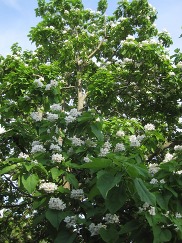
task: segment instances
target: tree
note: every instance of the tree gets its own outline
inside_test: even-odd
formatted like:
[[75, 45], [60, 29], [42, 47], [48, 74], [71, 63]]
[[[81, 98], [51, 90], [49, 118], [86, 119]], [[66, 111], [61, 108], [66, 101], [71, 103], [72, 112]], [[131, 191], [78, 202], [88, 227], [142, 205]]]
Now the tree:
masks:
[[22, 51], [17, 43], [12, 46], [12, 54], [1, 58], [1, 136], [1, 162], [0, 166], [1, 182], [1, 206], [4, 210], [2, 219], [0, 217], [2, 242], [65, 242], [141, 242], [178, 242], [182, 239], [181, 174], [181, 163], [182, 150], [179, 119], [181, 110], [181, 81], [182, 55], [178, 49], [171, 58], [166, 48], [173, 42], [167, 32], [159, 33], [155, 27], [156, 11], [146, 0], [120, 1], [116, 10], [112, 16], [106, 16], [107, 1], [98, 1], [98, 11], [85, 10], [81, 0], [38, 0], [36, 15], [42, 18], [38, 25], [30, 30], [29, 38], [36, 44], [36, 51]]

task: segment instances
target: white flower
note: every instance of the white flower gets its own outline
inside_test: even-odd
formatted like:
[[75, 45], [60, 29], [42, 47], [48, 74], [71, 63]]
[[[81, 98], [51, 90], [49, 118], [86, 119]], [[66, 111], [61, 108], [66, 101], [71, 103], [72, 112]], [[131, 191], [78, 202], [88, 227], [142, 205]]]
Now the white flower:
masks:
[[165, 156], [164, 161], [163, 159], [163, 163], [165, 163], [171, 161], [173, 159], [173, 155], [169, 153], [168, 152]]
[[115, 151], [114, 149], [115, 152], [120, 152], [125, 151], [125, 147], [123, 143], [117, 143], [115, 147]]
[[153, 179], [150, 181], [150, 184], [157, 184], [158, 182], [159, 181], [155, 178], [151, 178]]
[[86, 157], [83, 158], [83, 161], [87, 163], [92, 161], [90, 159], [90, 158], [86, 156]]
[[74, 199], [80, 199], [84, 198], [84, 194], [83, 189], [73, 189], [72, 188], [70, 197]]
[[159, 168], [158, 164], [154, 163], [153, 164], [149, 164], [149, 172], [152, 176], [159, 171], [160, 167]]
[[32, 148], [31, 153], [35, 153], [39, 152], [43, 153], [47, 151], [46, 150], [43, 146], [44, 145], [39, 144], [32, 146]]
[[103, 146], [100, 150], [100, 152], [99, 156], [102, 157], [106, 156], [110, 151], [112, 145], [107, 141], [108, 142], [105, 142]]
[[58, 186], [54, 183], [50, 182], [46, 183], [47, 182], [40, 184], [39, 189], [39, 190], [43, 190], [48, 193], [53, 193], [56, 189], [57, 191]]
[[33, 120], [37, 121], [41, 121], [42, 119], [42, 114], [43, 116], [42, 112], [33, 112], [29, 115], [31, 116]]
[[50, 106], [50, 109], [53, 111], [60, 111], [62, 108], [60, 104], [54, 104]]
[[59, 163], [65, 160], [65, 158], [61, 155], [63, 154], [61, 154], [55, 153], [57, 154], [53, 154], [52, 157], [52, 161], [55, 162], [59, 162]]
[[39, 79], [35, 79], [34, 82], [35, 85], [40, 88], [44, 86], [44, 85], [41, 80], [42, 80], [40, 77]]
[[83, 142], [80, 138], [78, 138], [75, 136], [69, 139], [71, 140], [73, 146], [80, 146], [84, 144], [84, 140]]
[[61, 199], [57, 198], [50, 198], [49, 203], [49, 208], [51, 209], [60, 210], [64, 210], [66, 207], [66, 205]]
[[163, 179], [161, 179], [160, 182], [161, 184], [165, 184], [165, 180]]
[[68, 124], [76, 120], [77, 117], [81, 115], [81, 111], [80, 113], [76, 108], [71, 109], [69, 112], [68, 112], [66, 117], [65, 118], [66, 124]]
[[93, 223], [92, 222], [89, 226], [88, 230], [91, 232], [91, 236], [98, 235], [99, 234], [99, 230], [102, 228], [106, 228], [106, 225], [104, 225], [101, 223], [100, 223], [96, 225]]
[[66, 218], [65, 216], [64, 222], [66, 223], [66, 227], [69, 228], [74, 227], [76, 224], [77, 216], [67, 216]]
[[175, 215], [176, 218], [182, 218], [182, 215], [181, 214], [177, 212]]
[[181, 175], [182, 174], [182, 170], [178, 171], [175, 173]]
[[156, 207], [150, 207], [150, 209], [148, 211], [150, 215], [155, 216], [156, 215], [155, 208]]
[[170, 77], [171, 76], [175, 76], [175, 73], [173, 72], [169, 72]]
[[182, 145], [176, 145], [175, 147], [174, 145], [174, 150], [177, 151], [178, 151], [182, 150]]
[[58, 119], [58, 114], [48, 113], [47, 114], [47, 120], [52, 122]]
[[0, 134], [2, 134], [6, 132], [5, 128], [3, 126], [2, 128], [0, 124]]
[[65, 117], [65, 121], [67, 125], [70, 123], [71, 123], [76, 120], [76, 117], [73, 117], [69, 115]]
[[119, 130], [118, 132], [117, 130], [116, 136], [121, 137], [125, 136], [125, 135], [124, 131]]
[[106, 217], [105, 215], [104, 219], [106, 222], [106, 224], [110, 224], [119, 223], [119, 215], [118, 217], [115, 213], [114, 215], [110, 214], [106, 214]]
[[176, 66], [177, 68], [182, 69], [182, 61], [178, 62]]
[[18, 159], [19, 158], [27, 159], [29, 156], [29, 155], [22, 152], [18, 155]]
[[144, 128], [145, 131], [150, 131], [155, 130], [155, 126], [153, 124], [149, 123], [145, 125]]
[[137, 138], [136, 135], [131, 135], [129, 138], [130, 142], [130, 146], [133, 147], [139, 147], [140, 146], [140, 142]]
[[62, 151], [62, 150], [59, 145], [51, 144], [50, 149], [51, 150], [57, 151], [58, 152]]

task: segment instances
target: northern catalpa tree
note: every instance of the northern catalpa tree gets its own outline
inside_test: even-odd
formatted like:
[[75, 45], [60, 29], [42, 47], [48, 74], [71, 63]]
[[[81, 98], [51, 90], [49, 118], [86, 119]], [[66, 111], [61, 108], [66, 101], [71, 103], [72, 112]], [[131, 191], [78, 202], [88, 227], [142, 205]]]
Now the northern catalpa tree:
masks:
[[29, 32], [29, 39], [36, 44], [36, 51], [23, 51], [16, 43], [11, 47], [11, 54], [0, 58], [1, 125], [0, 130], [1, 159], [0, 166], [1, 182], [0, 199], [1, 213], [0, 218], [1, 242], [18, 242], [93, 243], [97, 242], [118, 243], [124, 242], [145, 243], [181, 242], [182, 238], [182, 137], [180, 133], [181, 97], [182, 55], [178, 49], [171, 58], [167, 49], [172, 42], [168, 32], [158, 32], [154, 23], [157, 17], [155, 8], [150, 5], [147, 0], [120, 1], [115, 12], [110, 16], [106, 16], [107, 0], [99, 0], [97, 11], [84, 8], [81, 0], [38, 0], [37, 16], [41, 17], [41, 21]]

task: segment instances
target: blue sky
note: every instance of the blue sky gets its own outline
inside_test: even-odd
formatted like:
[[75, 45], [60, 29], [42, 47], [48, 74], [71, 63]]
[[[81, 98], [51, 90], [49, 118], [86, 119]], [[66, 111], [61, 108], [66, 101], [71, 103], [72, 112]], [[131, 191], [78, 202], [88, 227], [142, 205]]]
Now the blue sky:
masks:
[[[0, 54], [7, 55], [10, 51], [10, 47], [13, 43], [18, 42], [23, 49], [32, 49], [31, 44], [27, 37], [27, 35], [31, 27], [36, 25], [38, 23], [39, 19], [35, 17], [35, 13], [34, 10], [37, 6], [37, 0], [0, 0]], [[182, 0], [149, 0], [150, 3], [157, 9], [158, 13], [158, 19], [156, 22], [158, 29], [161, 30], [166, 29], [171, 35], [175, 44], [169, 49], [173, 50], [176, 48], [180, 48], [182, 51], [182, 38], [178, 38], [182, 32], [181, 25], [182, 27], [182, 16], [181, 12], [182, 8]], [[88, 8], [96, 9], [98, 0], [83, 0], [85, 7]], [[108, 14], [112, 13], [115, 9], [117, 5], [118, 0], [108, 0], [109, 6]]]

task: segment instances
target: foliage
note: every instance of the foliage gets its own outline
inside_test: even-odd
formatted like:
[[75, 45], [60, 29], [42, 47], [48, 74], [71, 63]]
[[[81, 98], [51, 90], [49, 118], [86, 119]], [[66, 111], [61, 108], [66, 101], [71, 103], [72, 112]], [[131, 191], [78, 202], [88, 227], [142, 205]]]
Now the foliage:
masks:
[[12, 46], [12, 54], [1, 58], [0, 66], [1, 118], [0, 137], [1, 153], [0, 171], [1, 179], [1, 198], [2, 218], [0, 216], [1, 242], [79, 242], [106, 242], [110, 243], [129, 242], [152, 242], [156, 243], [169, 242], [180, 242], [182, 238], [182, 193], [181, 186], [182, 150], [180, 129], [181, 101], [181, 81], [182, 55], [178, 49], [171, 58], [166, 48], [173, 42], [167, 32], [159, 33], [155, 27], [156, 11], [146, 0], [120, 1], [116, 10], [112, 16], [106, 16], [107, 1], [99, 1], [97, 11], [85, 10], [80, 0], [53, 0], [49, 1], [39, 0], [36, 15], [42, 18], [41, 22], [30, 31], [29, 37], [37, 46], [36, 51], [22, 51], [17, 43]]

